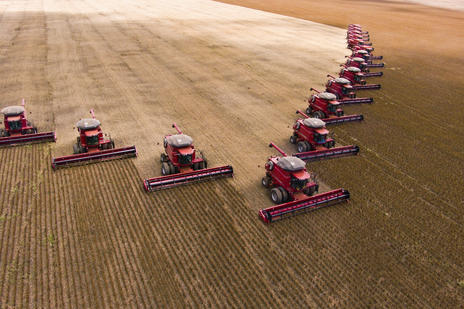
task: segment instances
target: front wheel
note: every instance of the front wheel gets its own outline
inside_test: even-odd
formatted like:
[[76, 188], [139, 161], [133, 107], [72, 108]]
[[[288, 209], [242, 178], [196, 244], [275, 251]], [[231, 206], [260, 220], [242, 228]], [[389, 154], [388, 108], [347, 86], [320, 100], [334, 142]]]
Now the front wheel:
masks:
[[306, 110], [306, 113], [309, 117], [312, 113], [312, 108], [310, 107], [309, 106]]
[[313, 115], [314, 118], [323, 119], [325, 118], [325, 114], [321, 111], [316, 111]]
[[161, 172], [163, 176], [169, 175], [171, 170], [170, 171], [170, 167], [167, 162], [163, 162], [161, 166]]
[[298, 152], [303, 153], [301, 152], [306, 152], [307, 150], [306, 145], [304, 141], [299, 141], [301, 142], [298, 142], [297, 148]]
[[271, 191], [271, 197], [272, 201], [276, 204], [280, 204], [282, 201], [282, 192], [278, 189], [280, 188], [273, 188]]
[[79, 146], [76, 144], [74, 144], [73, 147], [73, 154], [79, 154], [80, 153], [79, 150]]

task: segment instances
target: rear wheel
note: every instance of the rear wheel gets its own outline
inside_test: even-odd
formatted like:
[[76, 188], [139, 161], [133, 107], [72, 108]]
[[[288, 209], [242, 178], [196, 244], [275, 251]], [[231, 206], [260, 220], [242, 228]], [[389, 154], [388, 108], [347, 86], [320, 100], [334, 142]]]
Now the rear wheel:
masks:
[[160, 162], [162, 163], [167, 161], [167, 157], [166, 154], [162, 153], [160, 156]]
[[200, 166], [201, 163], [199, 162], [197, 163], [193, 163], [193, 168], [194, 170], [198, 170], [201, 169]]
[[282, 195], [282, 202], [286, 202], [288, 200], [289, 196], [288, 192], [282, 187], [277, 188], [281, 191]]
[[262, 178], [262, 184], [265, 188], [269, 188], [271, 183], [271, 178], [268, 176], [266, 176]]
[[0, 129], [0, 137], [4, 137], [7, 136], [6, 133], [7, 132], [3, 129]]
[[279, 188], [273, 188], [271, 191], [271, 197], [272, 201], [276, 204], [280, 204], [282, 201], [282, 194]]
[[161, 166], [161, 172], [163, 176], [169, 175], [170, 173], [170, 167], [167, 162], [163, 162]]
[[289, 138], [291, 139], [289, 140], [291, 144], [296, 144], [297, 140], [297, 136], [293, 135]]
[[115, 147], [115, 145], [114, 140], [110, 139], [110, 144], [107, 146], [109, 146], [108, 149], [114, 149]]

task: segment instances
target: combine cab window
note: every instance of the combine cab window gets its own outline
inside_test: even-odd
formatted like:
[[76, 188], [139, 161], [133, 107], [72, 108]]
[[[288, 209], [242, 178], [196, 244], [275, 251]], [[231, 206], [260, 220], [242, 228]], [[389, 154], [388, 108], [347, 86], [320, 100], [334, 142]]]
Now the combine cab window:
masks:
[[306, 185], [308, 181], [308, 179], [301, 180], [296, 178], [292, 176], [291, 181], [291, 187], [297, 190], [299, 190], [303, 189]]
[[190, 164], [192, 161], [192, 155], [190, 154], [188, 155], [179, 155], [179, 163], [182, 164]]
[[98, 135], [93, 135], [95, 136], [88, 136], [86, 139], [87, 145], [92, 146], [98, 145], [98, 140], [99, 142]]
[[319, 144], [324, 144], [326, 141], [326, 136], [325, 134], [323, 135], [316, 133], [314, 135], [314, 141]]
[[21, 121], [19, 120], [17, 121], [12, 121], [8, 122], [8, 123], [10, 130], [16, 131], [21, 129], [22, 128], [21, 123]]

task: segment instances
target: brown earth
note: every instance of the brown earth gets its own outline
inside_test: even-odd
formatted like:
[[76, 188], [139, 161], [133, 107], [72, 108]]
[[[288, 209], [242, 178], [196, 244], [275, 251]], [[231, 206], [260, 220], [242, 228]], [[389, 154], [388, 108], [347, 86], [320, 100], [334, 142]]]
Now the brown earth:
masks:
[[[31, 116], [41, 130], [56, 129], [58, 143], [0, 149], [0, 307], [70, 307], [185, 306], [324, 307], [328, 306], [417, 307], [458, 307], [463, 301], [462, 223], [463, 145], [462, 113], [458, 98], [462, 97], [462, 60], [457, 50], [462, 44], [462, 13], [394, 3], [356, 2], [373, 10], [380, 5], [385, 13], [360, 21], [361, 12], [341, 2], [332, 10], [331, 25], [345, 27], [348, 22], [360, 22], [371, 31], [377, 54], [384, 54], [387, 65], [381, 91], [366, 93], [375, 97], [375, 105], [345, 108], [348, 113], [362, 111], [367, 121], [335, 128], [336, 139], [343, 144], [355, 143], [361, 147], [361, 156], [310, 164], [322, 180], [333, 187], [344, 186], [352, 192], [352, 202], [265, 226], [257, 218], [257, 209], [271, 204], [266, 191], [259, 185], [266, 157], [274, 152], [266, 146], [271, 139], [290, 152], [294, 149], [287, 143], [295, 109], [303, 107], [309, 86], [321, 87], [325, 74], [336, 71], [345, 54], [344, 30], [300, 20], [207, 1], [30, 1], [0, 1], [0, 86], [4, 105], [14, 104], [25, 96]], [[195, 139], [196, 146], [206, 152], [211, 166], [233, 164], [237, 177], [149, 194], [142, 190], [141, 179], [158, 174], [162, 135], [172, 132], [170, 125], [174, 120]], [[113, 135], [118, 146], [136, 144], [140, 157], [54, 171], [48, 166], [52, 156], [70, 154], [76, 133], [72, 126], [93, 107], [105, 130]], [[296, 10], [321, 23], [322, 10], [308, 2], [295, 2]], [[266, 6], [280, 11], [285, 3], [290, 15], [291, 7], [287, 2], [268, 1]], [[440, 27], [420, 23], [425, 14]]]

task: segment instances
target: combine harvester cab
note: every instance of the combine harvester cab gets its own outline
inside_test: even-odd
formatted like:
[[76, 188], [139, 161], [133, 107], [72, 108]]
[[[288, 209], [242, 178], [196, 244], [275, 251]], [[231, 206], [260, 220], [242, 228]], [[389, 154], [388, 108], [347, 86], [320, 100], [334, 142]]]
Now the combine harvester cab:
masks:
[[73, 146], [74, 155], [52, 158], [52, 168], [55, 169], [61, 167], [90, 163], [97, 161], [125, 158], [137, 156], [136, 146], [132, 146], [120, 148], [116, 148], [113, 139], [102, 132], [100, 121], [96, 119], [93, 110], [90, 110], [92, 117], [79, 120], [76, 125], [79, 135], [76, 142]]
[[357, 98], [355, 90], [352, 85], [350, 81], [344, 78], [335, 78], [329, 75], [327, 76], [332, 78], [326, 82], [326, 92], [334, 94], [337, 98], [338, 102], [343, 105], [352, 104], [372, 103], [374, 100], [372, 97], [368, 98]]
[[26, 118], [25, 102], [23, 98], [21, 106], [11, 106], [3, 108], [1, 111], [4, 117], [4, 128], [0, 128], [0, 146], [9, 146], [29, 143], [48, 142], [56, 142], [56, 137], [55, 132], [43, 132], [39, 133], [36, 127]]
[[[381, 88], [381, 84], [367, 84], [365, 79], [362, 78], [366, 77], [364, 75], [359, 68], [355, 67], [343, 67], [340, 72], [339, 77], [347, 79], [351, 82], [352, 86], [355, 90], [376, 90]], [[332, 77], [329, 74], [328, 77]]]
[[304, 161], [294, 156], [287, 156], [282, 150], [272, 143], [270, 143], [269, 147], [273, 147], [282, 154], [282, 157], [273, 156], [269, 158], [265, 166], [266, 171], [266, 175], [262, 180], [262, 185], [270, 190], [271, 200], [278, 205], [259, 210], [259, 217], [266, 223], [271, 223], [289, 216], [329, 206], [349, 199], [349, 192], [343, 189], [339, 189], [316, 195], [312, 195], [319, 190], [313, 175], [307, 172]]
[[146, 191], [155, 191], [168, 188], [200, 181], [211, 180], [216, 178], [233, 176], [233, 170], [232, 166], [223, 166], [212, 168], [207, 168], [207, 161], [202, 152], [196, 150], [193, 144], [193, 139], [189, 136], [182, 133], [174, 122], [173, 127], [177, 130], [178, 134], [165, 136], [163, 144], [166, 152], [161, 154], [161, 172], [163, 176], [148, 179], [144, 180], [144, 187]]
[[296, 121], [293, 127], [294, 131], [292, 136], [290, 138], [290, 143], [297, 145], [298, 153], [294, 153], [292, 156], [297, 157], [305, 161], [314, 161], [356, 155], [359, 153], [359, 147], [354, 145], [335, 147], [335, 141], [329, 137], [329, 132], [325, 126], [325, 122], [320, 119], [312, 118], [300, 111], [296, 112], [305, 118]]
[[319, 92], [313, 88], [310, 89], [317, 93], [311, 95], [308, 101], [309, 105], [306, 110], [306, 114], [314, 118], [318, 118], [323, 120], [326, 124], [341, 123], [355, 121], [360, 121], [364, 119], [362, 115], [347, 115], [345, 116], [340, 103], [334, 94], [327, 92]]

